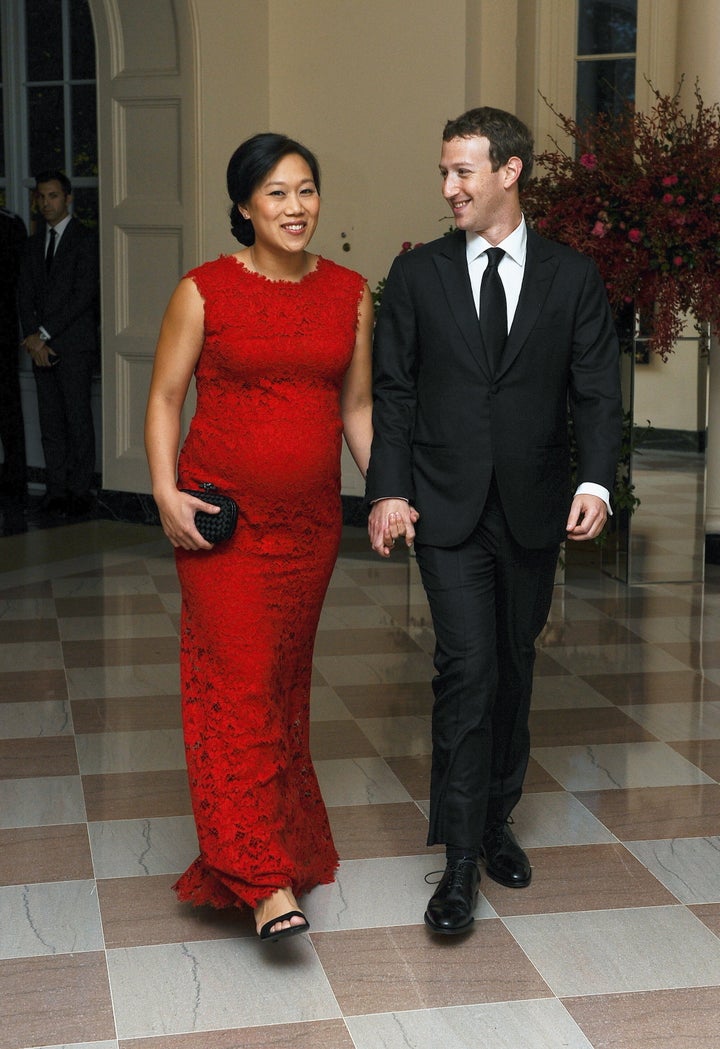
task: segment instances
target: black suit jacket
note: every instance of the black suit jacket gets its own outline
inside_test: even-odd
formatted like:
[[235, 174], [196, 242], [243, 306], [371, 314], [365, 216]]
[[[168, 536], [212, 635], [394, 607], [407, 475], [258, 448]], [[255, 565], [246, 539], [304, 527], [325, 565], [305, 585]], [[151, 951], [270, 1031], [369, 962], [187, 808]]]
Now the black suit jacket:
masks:
[[18, 299], [21, 329], [23, 338], [37, 331], [42, 326], [50, 335], [49, 345], [59, 353], [95, 352], [97, 345], [97, 306], [99, 291], [99, 270], [96, 238], [90, 230], [75, 218], [71, 218], [57, 246], [50, 274], [46, 273], [44, 257], [45, 235], [44, 228], [26, 241], [22, 252], [18, 285]]
[[367, 499], [404, 495], [418, 508], [417, 541], [448, 547], [464, 541], [476, 525], [484, 507], [493, 470], [510, 529], [518, 543], [531, 548], [549, 547], [563, 541], [571, 498], [568, 404], [572, 413], [579, 455], [578, 479], [613, 489], [622, 428], [618, 343], [604, 288], [594, 262], [565, 246], [547, 240], [528, 229], [526, 264], [519, 302], [497, 375], [491, 375], [482, 341], [467, 268], [465, 234], [459, 231], [397, 257], [390, 270], [376, 327], [374, 347], [374, 437], [367, 483]]

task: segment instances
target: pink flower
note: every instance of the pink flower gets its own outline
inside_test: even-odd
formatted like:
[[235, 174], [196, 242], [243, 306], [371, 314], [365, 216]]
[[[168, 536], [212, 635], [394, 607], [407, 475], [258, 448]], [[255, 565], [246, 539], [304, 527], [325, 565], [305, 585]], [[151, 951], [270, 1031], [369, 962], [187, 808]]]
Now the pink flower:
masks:
[[588, 170], [594, 170], [597, 166], [597, 156], [592, 153], [585, 153], [580, 156], [579, 163]]
[[595, 222], [595, 223], [591, 231], [591, 234], [596, 237], [601, 238], [606, 235], [606, 226], [599, 220]]
[[676, 267], [680, 267], [684, 264], [684, 260], [682, 256], [676, 255], [673, 259], [673, 265]]
[[685, 202], [686, 198], [682, 195], [678, 195], [676, 198], [676, 203], [679, 205], [683, 205]]
[[664, 204], [669, 204], [673, 203], [674, 199], [673, 195], [669, 193], [665, 193], [661, 199]]
[[643, 235], [641, 230], [636, 228], [629, 229], [628, 238], [632, 243], [640, 243]]
[[671, 175], [663, 178], [661, 182], [662, 186], [668, 187], [676, 185], [678, 181], [678, 175]]
[[712, 200], [712, 204], [716, 204], [720, 203], [720, 194], [717, 193], [713, 195]]

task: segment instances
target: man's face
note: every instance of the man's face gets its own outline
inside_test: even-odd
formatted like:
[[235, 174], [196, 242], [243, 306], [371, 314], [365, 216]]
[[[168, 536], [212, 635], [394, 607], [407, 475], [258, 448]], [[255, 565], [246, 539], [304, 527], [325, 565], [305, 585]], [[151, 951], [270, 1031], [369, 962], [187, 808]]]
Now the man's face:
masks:
[[38, 208], [46, 221], [51, 226], [55, 226], [67, 216], [71, 196], [65, 193], [60, 182], [56, 180], [39, 183], [36, 190], [36, 200]]
[[503, 224], [508, 206], [507, 195], [504, 188], [506, 173], [504, 165], [493, 173], [489, 153], [489, 140], [478, 135], [466, 138], [460, 137], [443, 142], [440, 163], [443, 195], [451, 207], [457, 228], [485, 235], [499, 224]]

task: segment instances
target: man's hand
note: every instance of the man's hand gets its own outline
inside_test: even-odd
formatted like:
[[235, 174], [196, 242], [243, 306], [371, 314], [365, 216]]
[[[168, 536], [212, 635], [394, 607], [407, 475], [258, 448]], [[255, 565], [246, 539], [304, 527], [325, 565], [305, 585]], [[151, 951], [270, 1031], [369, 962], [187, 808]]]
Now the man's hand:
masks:
[[49, 367], [56, 363], [58, 356], [52, 349], [48, 342], [42, 339], [39, 333], [35, 333], [28, 336], [23, 340], [22, 345], [30, 356], [34, 364], [38, 367]]
[[604, 500], [597, 496], [589, 494], [579, 494], [574, 497], [566, 527], [568, 540], [583, 541], [596, 538], [601, 532], [607, 519], [607, 507]]
[[409, 548], [415, 539], [414, 524], [420, 516], [418, 511], [402, 499], [388, 498], [379, 500], [373, 504], [368, 521], [368, 531], [372, 548], [382, 557], [389, 557], [395, 542], [402, 539]]

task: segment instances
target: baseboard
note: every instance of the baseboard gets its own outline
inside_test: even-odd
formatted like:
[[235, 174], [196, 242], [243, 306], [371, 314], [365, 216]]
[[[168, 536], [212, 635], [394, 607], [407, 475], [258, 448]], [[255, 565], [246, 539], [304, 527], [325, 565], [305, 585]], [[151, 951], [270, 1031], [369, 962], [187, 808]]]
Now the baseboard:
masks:
[[648, 429], [639, 425], [634, 428], [638, 449], [653, 449], [669, 451], [681, 451], [699, 453], [704, 453], [706, 446], [706, 430], [698, 431], [667, 429], [652, 426]]

